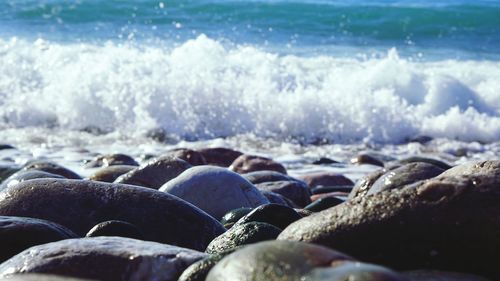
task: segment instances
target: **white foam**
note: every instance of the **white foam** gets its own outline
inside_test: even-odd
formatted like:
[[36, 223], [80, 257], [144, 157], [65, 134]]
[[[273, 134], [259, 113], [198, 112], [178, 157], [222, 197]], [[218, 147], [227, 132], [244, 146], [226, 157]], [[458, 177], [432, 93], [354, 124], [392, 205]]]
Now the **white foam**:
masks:
[[139, 135], [153, 128], [163, 127], [167, 132], [188, 139], [221, 137], [249, 133], [262, 137], [297, 138], [307, 141], [326, 139], [337, 142], [365, 141], [396, 143], [418, 134], [472, 141], [500, 141], [500, 61], [461, 61], [415, 62], [400, 58], [393, 48], [385, 57], [368, 59], [340, 58], [330, 55], [307, 57], [273, 54], [248, 46], [227, 47], [203, 35], [176, 47], [166, 48], [162, 46], [105, 44], [64, 44], [39, 40], [32, 42], [16, 39], [0, 40], [0, 127], [51, 126], [71, 130], [92, 126], [130, 136]]

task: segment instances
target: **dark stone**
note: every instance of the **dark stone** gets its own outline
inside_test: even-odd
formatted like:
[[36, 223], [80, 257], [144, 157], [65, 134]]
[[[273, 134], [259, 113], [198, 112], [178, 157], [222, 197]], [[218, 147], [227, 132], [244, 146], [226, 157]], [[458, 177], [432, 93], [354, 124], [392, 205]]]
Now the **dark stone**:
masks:
[[197, 208], [174, 196], [154, 190], [135, 186], [79, 180], [37, 179], [20, 183], [14, 186], [4, 189], [0, 194], [0, 215], [33, 217], [56, 222], [70, 229], [79, 235], [84, 236], [90, 228], [101, 222], [111, 220], [121, 220], [135, 225], [143, 232], [145, 239], [153, 241], [201, 250], [204, 250], [211, 240], [225, 231], [221, 224], [208, 215]]
[[13, 146], [8, 144], [0, 144], [0, 150], [15, 149], [17, 149]]
[[0, 183], [2, 183], [2, 182], [13, 174], [19, 171], [22, 168], [12, 165], [8, 165], [0, 164]]
[[92, 281], [89, 279], [85, 279], [68, 277], [49, 274], [16, 274], [14, 275], [8, 275], [7, 277], [1, 278], [0, 277], [0, 281]]
[[245, 208], [240, 208], [232, 210], [228, 212], [224, 215], [220, 221], [227, 229], [231, 228], [226, 226], [231, 226], [233, 225], [240, 219], [253, 210], [252, 208], [244, 207]]
[[89, 177], [89, 179], [94, 181], [109, 182], [109, 183], [113, 182], [119, 177], [122, 175], [127, 173], [137, 168], [135, 167], [137, 166], [121, 165], [112, 165], [114, 166], [110, 166], [102, 168], [97, 171]]
[[249, 223], [237, 224], [223, 234], [214, 239], [207, 247], [206, 252], [212, 254], [223, 252], [239, 246], [255, 243], [268, 240], [274, 240], [280, 233], [282, 230], [268, 223], [256, 222], [247, 222]]
[[319, 268], [315, 269], [302, 280], [307, 281], [348, 281], [352, 280], [359, 281], [410, 281], [402, 275], [387, 268], [381, 266], [370, 264], [355, 262], [345, 262], [333, 267]]
[[328, 172], [320, 172], [316, 173], [308, 174], [300, 176], [300, 179], [304, 181], [310, 188], [321, 186], [353, 186], [354, 184], [350, 179], [342, 175], [336, 173]]
[[250, 222], [262, 222], [270, 224], [278, 228], [283, 229], [293, 222], [302, 218], [295, 210], [289, 207], [284, 206], [276, 204], [267, 204], [258, 207], [253, 210], [249, 213], [240, 219], [236, 224], [244, 224]]
[[175, 149], [169, 152], [168, 155], [181, 159], [185, 161], [194, 166], [205, 165], [207, 165], [207, 162], [203, 155], [199, 152], [194, 150], [182, 148], [178, 148], [180, 149]]
[[446, 163], [443, 161], [431, 158], [425, 157], [413, 156], [415, 157], [410, 157], [396, 161], [396, 163], [404, 165], [405, 164], [420, 162], [431, 164], [439, 167], [442, 169], [447, 170], [451, 168], [452, 167], [450, 164]]
[[256, 172], [245, 173], [247, 174], [242, 174], [242, 176], [252, 183], [257, 184], [265, 182], [286, 181], [301, 181], [285, 174], [274, 171], [254, 171]]
[[25, 250], [33, 246], [61, 240], [65, 239], [76, 238], [76, 234], [62, 226], [49, 221], [22, 217], [16, 217], [0, 216], [0, 263]]
[[28, 170], [36, 170], [45, 172], [62, 176], [68, 179], [83, 179], [79, 175], [72, 171], [58, 164], [41, 160], [36, 160], [28, 162], [24, 165], [23, 170], [27, 171]]
[[223, 258], [228, 255], [241, 248], [242, 247], [236, 247], [220, 253], [213, 254], [194, 263], [185, 270], [180, 277], [178, 281], [205, 281], [206, 277], [211, 269]]
[[266, 241], [244, 247], [225, 257], [212, 268], [205, 281], [259, 281], [300, 280], [305, 275], [309, 273], [315, 268], [324, 267], [347, 260], [352, 258], [339, 252], [320, 246], [306, 243], [285, 241]]
[[293, 208], [298, 208], [297, 204], [296, 204], [289, 199], [280, 194], [274, 192], [262, 190], [259, 191], [270, 201], [268, 202], [272, 203], [277, 204]]
[[106, 221], [98, 224], [91, 229], [89, 231], [86, 235], [86, 237], [111, 236], [115, 236], [132, 238], [137, 239], [144, 240], [144, 236], [142, 232], [134, 225], [130, 223], [122, 221], [114, 220]]
[[335, 207], [310, 216], [293, 223], [282, 232], [278, 239], [305, 241], [330, 247], [345, 252], [365, 261], [382, 264], [397, 269], [407, 270], [411, 269], [432, 268], [443, 270], [462, 271], [488, 276], [500, 279], [500, 268], [495, 266], [500, 257], [500, 183], [499, 168], [495, 174], [487, 169], [485, 173], [480, 172], [472, 176], [439, 177], [419, 182], [403, 188], [355, 198]]
[[53, 178], [64, 179], [64, 177], [62, 176], [46, 172], [35, 170], [22, 170], [15, 173], [3, 181], [1, 185], [0, 186], [0, 190], [4, 189], [5, 188], [28, 180], [46, 178]]
[[334, 192], [342, 192], [349, 193], [352, 191], [353, 187], [354, 186], [318, 186], [311, 189], [310, 190], [312, 195], [319, 194], [329, 193]]
[[332, 197], [344, 198], [348, 198], [349, 194], [350, 193], [342, 192], [327, 192], [329, 193], [324, 193], [316, 194], [311, 196], [311, 201], [314, 202], [323, 198]]
[[226, 148], [218, 147], [220, 148], [207, 148], [198, 150], [202, 155], [205, 159], [208, 165], [212, 165], [224, 167], [228, 167], [232, 164], [235, 159], [239, 157], [242, 153], [238, 151]]
[[459, 273], [453, 272], [449, 272], [426, 270], [416, 270], [418, 271], [403, 272], [402, 274], [411, 281], [489, 281], [489, 280], [479, 276], [468, 274]]
[[320, 158], [312, 162], [312, 164], [317, 165], [332, 164], [336, 164], [340, 162], [333, 160], [329, 158], [324, 157], [320, 157]]
[[161, 187], [160, 191], [167, 192], [176, 196], [193, 204], [217, 219], [221, 219], [227, 212], [242, 207], [249, 207], [253, 208], [269, 202], [252, 184], [238, 174], [221, 167], [211, 166], [196, 166], [187, 170], [177, 177]]
[[446, 170], [434, 165], [422, 162], [413, 162], [415, 163], [410, 163], [384, 173], [381, 177], [376, 180], [366, 194], [369, 195], [388, 190], [400, 188], [408, 184], [414, 183], [418, 181], [432, 178], [440, 174]]
[[417, 136], [416, 136], [409, 139], [408, 142], [414, 142], [422, 144], [426, 144], [431, 141], [433, 140], [433, 138], [429, 136], [421, 135]]
[[279, 172], [283, 174], [287, 174], [285, 167], [279, 163], [272, 160], [272, 159], [264, 157], [252, 155], [241, 155], [230, 165], [229, 169], [230, 169], [238, 173], [243, 174], [258, 171], [267, 170]]
[[313, 202], [305, 207], [304, 209], [307, 210], [314, 212], [318, 212], [338, 205], [344, 202], [345, 201], [341, 199], [333, 196], [329, 196], [331, 197], [327, 197], [321, 198]]
[[310, 197], [310, 192], [306, 184], [296, 181], [277, 181], [273, 182], [267, 182], [256, 184], [257, 188], [262, 191], [270, 191], [281, 195], [289, 199], [300, 207], [303, 207], [307, 205], [311, 202]]
[[183, 172], [191, 167], [191, 165], [185, 161], [180, 159], [169, 156], [165, 156], [153, 159], [137, 168], [119, 177], [114, 182], [118, 183], [136, 185], [155, 189], [159, 189], [162, 185], [181, 174]]
[[131, 157], [127, 155], [123, 154], [109, 154], [107, 155], [102, 155], [97, 157], [93, 160], [92, 160], [85, 165], [86, 168], [105, 167], [117, 165], [138, 166], [140, 165]]
[[351, 191], [348, 198], [351, 199], [356, 197], [365, 196], [374, 183], [383, 175], [390, 170], [386, 169], [379, 169], [358, 180]]
[[377, 156], [379, 155], [375, 155], [367, 153], [363, 153], [359, 154], [355, 157], [351, 159], [351, 163], [359, 165], [366, 164], [377, 166], [384, 167], [384, 161]]
[[175, 281], [188, 266], [206, 256], [205, 254], [192, 250], [163, 244], [120, 237], [94, 237], [92, 238], [72, 239], [36, 246], [29, 249], [17, 255], [0, 265], [0, 276], [16, 273], [45, 273], [84, 278], [96, 279], [104, 281], [123, 280], [158, 280]]

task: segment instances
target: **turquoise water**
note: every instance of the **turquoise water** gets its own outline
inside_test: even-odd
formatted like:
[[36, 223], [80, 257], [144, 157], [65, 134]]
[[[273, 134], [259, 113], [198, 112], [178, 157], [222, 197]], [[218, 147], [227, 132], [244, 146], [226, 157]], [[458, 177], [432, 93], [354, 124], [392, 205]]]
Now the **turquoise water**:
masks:
[[82, 0], [78, 1], [60, 0], [7, 0], [0, 3], [0, 33], [3, 37], [16, 36], [27, 38], [39, 37], [66, 42], [130, 41], [179, 43], [202, 34], [216, 40], [225, 40], [231, 44], [250, 44], [286, 52], [299, 52], [303, 49], [320, 53], [338, 50], [357, 51], [361, 48], [379, 50], [395, 47], [402, 53], [415, 54], [421, 52], [433, 54], [480, 59], [487, 58], [500, 54], [500, 1], [349, 1], [303, 0], [287, 1], [235, 0], [231, 1], [217, 0], [178, 0], [170, 1], [130, 0], [121, 1]]

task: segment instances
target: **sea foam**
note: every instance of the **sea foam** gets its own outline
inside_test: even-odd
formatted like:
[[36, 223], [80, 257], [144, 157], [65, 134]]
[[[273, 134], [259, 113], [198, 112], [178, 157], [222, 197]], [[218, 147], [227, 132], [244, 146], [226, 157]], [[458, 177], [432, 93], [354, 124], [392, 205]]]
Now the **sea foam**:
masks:
[[227, 46], [203, 35], [174, 47], [142, 43], [59, 43], [41, 40], [31, 41], [13, 38], [0, 40], [0, 128], [41, 127], [55, 127], [67, 130], [77, 130], [94, 127], [110, 132], [120, 132], [131, 136], [144, 133], [152, 129], [162, 128], [168, 133], [186, 139], [205, 139], [251, 133], [257, 136], [313, 142], [321, 140], [343, 143], [362, 141], [398, 143], [417, 134], [471, 141], [500, 141], [500, 62], [459, 60], [417, 61], [401, 58], [396, 49], [390, 49], [383, 57], [347, 58], [333, 54], [304, 56], [277, 54], [251, 46]]

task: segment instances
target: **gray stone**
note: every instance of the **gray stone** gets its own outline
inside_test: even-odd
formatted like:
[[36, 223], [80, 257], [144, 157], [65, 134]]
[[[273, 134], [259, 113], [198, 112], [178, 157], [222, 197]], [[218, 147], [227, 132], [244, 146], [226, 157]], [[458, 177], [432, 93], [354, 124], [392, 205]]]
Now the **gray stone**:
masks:
[[17, 255], [0, 265], [0, 276], [18, 273], [42, 273], [57, 274], [80, 278], [98, 279], [103, 281], [124, 280], [136, 280], [140, 281], [167, 280], [175, 281], [188, 266], [207, 256], [202, 253], [188, 249], [157, 243], [119, 237], [98, 237], [94, 238], [86, 238], [65, 240], [33, 247]]
[[62, 176], [65, 178], [70, 179], [82, 179], [81, 176], [70, 170], [58, 164], [41, 160], [34, 160], [29, 162], [24, 165], [23, 170], [36, 170], [45, 172]]
[[303, 207], [311, 203], [310, 192], [307, 186], [304, 182], [294, 181], [275, 181], [273, 182], [265, 182], [257, 184], [256, 185], [257, 188], [262, 191], [268, 191], [276, 193], [282, 195], [290, 200], [299, 207]]
[[1, 185], [0, 186], [0, 190], [27, 180], [46, 178], [66, 179], [63, 176], [46, 172], [35, 170], [22, 170], [15, 173], [3, 181]]
[[387, 268], [381, 266], [370, 264], [355, 262], [344, 262], [337, 266], [333, 267], [319, 268], [315, 269], [302, 280], [307, 281], [348, 281], [352, 280], [359, 281], [410, 281], [402, 275]]
[[269, 202], [251, 183], [239, 175], [224, 168], [212, 166], [196, 166], [187, 170], [174, 179], [166, 183], [159, 190], [172, 194], [193, 204], [203, 210], [217, 219], [221, 219], [223, 215], [232, 210], [243, 207], [256, 207]]

